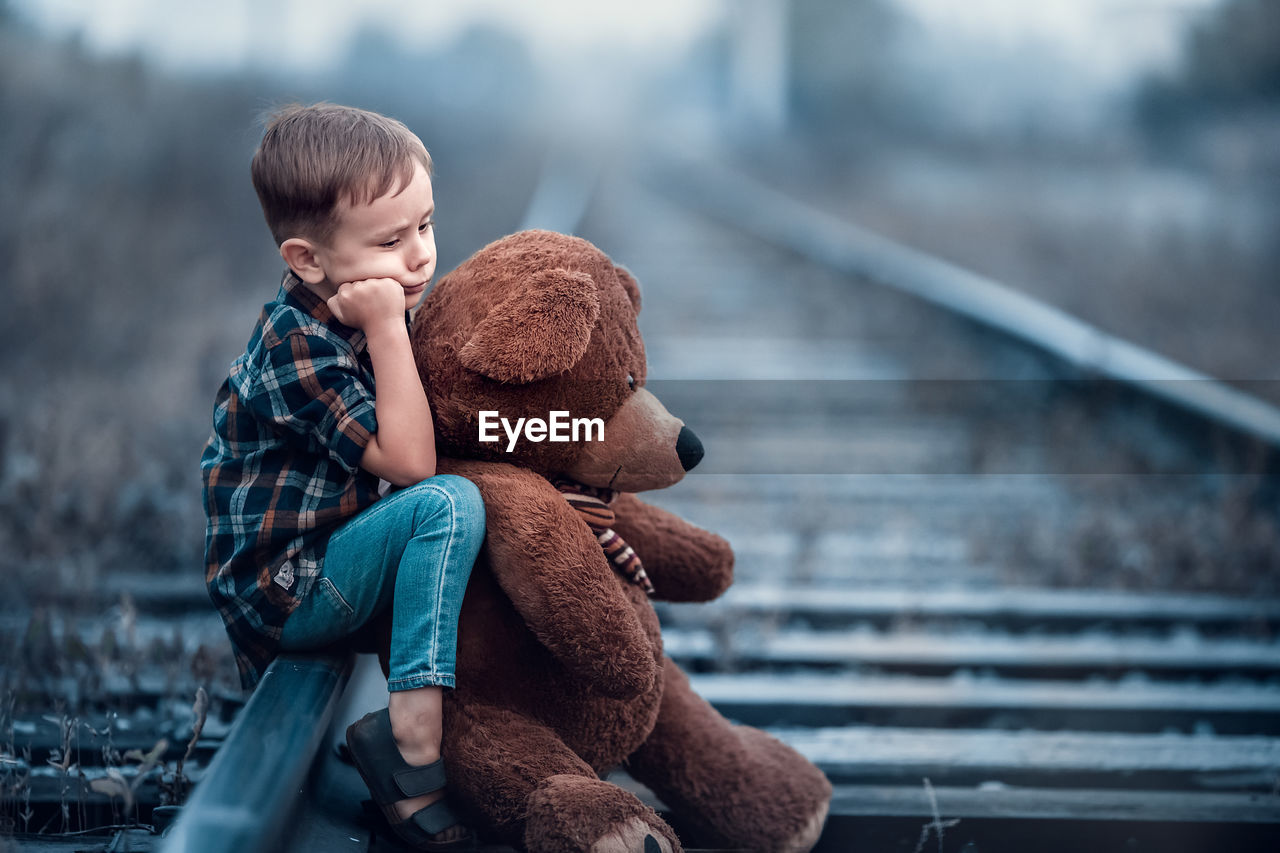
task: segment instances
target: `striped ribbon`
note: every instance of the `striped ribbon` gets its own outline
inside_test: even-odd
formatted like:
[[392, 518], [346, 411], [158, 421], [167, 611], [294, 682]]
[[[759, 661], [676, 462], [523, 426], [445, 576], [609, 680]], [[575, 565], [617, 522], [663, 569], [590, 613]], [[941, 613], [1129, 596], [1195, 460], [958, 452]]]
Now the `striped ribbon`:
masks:
[[643, 567], [640, 558], [612, 527], [616, 514], [608, 507], [616, 495], [613, 490], [585, 485], [565, 478], [555, 478], [552, 483], [568, 502], [581, 516], [583, 520], [595, 535], [610, 563], [627, 581], [643, 588], [646, 594], [652, 596], [655, 590]]

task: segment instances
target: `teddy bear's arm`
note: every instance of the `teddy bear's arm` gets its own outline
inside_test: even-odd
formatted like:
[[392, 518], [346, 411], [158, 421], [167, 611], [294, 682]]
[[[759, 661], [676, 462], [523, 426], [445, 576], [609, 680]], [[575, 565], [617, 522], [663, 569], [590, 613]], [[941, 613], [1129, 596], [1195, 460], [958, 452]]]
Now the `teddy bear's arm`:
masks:
[[722, 537], [696, 526], [663, 509], [644, 503], [632, 494], [623, 493], [610, 504], [615, 514], [614, 529], [636, 552], [654, 585], [656, 598], [671, 601], [708, 601], [722, 594], [732, 581], [734, 559], [732, 549]]
[[441, 465], [440, 471], [464, 476], [477, 485], [484, 499], [486, 515], [485, 548], [493, 575], [537, 639], [568, 669], [582, 678], [600, 694], [614, 698], [632, 698], [652, 689], [658, 669], [651, 646], [631, 603], [626, 599], [594, 536], [571, 507], [547, 480], [525, 469], [501, 463], [449, 460]]

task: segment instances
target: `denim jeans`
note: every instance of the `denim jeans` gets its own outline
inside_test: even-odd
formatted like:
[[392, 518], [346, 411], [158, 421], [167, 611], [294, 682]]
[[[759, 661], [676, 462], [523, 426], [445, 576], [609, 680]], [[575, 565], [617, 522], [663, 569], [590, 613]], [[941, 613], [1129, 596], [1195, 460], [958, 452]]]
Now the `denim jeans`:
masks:
[[392, 622], [388, 690], [393, 692], [428, 686], [454, 687], [457, 623], [468, 578], [484, 536], [484, 507], [478, 490], [469, 480], [453, 475], [439, 475], [383, 497], [335, 531], [329, 540], [320, 574], [308, 594], [285, 622], [280, 646], [288, 651], [318, 648], [343, 639], [390, 607]]

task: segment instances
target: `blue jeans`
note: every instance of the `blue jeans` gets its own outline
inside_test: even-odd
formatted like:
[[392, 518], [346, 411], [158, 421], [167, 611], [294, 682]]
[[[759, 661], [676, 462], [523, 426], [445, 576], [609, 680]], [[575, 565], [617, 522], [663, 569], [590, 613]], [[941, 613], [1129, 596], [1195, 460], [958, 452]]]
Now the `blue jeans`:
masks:
[[392, 622], [388, 690], [392, 692], [430, 686], [454, 687], [457, 624], [466, 585], [484, 536], [485, 514], [479, 491], [469, 480], [453, 475], [439, 475], [385, 496], [335, 531], [329, 541], [319, 578], [284, 624], [280, 647], [287, 651], [318, 648], [343, 639], [390, 607]]

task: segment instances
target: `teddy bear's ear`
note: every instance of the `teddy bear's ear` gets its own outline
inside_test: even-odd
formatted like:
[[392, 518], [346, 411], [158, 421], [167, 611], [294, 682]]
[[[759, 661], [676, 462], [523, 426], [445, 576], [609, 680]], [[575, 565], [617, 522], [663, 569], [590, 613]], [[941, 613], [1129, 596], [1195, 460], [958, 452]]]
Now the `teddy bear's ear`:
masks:
[[615, 263], [614, 267], [619, 280], [624, 288], [637, 315], [641, 308], [641, 301], [640, 290], [637, 282], [627, 269]]
[[518, 291], [491, 309], [459, 352], [459, 358], [464, 367], [498, 381], [522, 384], [539, 380], [563, 371], [577, 363], [587, 350], [592, 330], [599, 316], [599, 294], [593, 279], [586, 273], [554, 269], [540, 271], [524, 281]]

